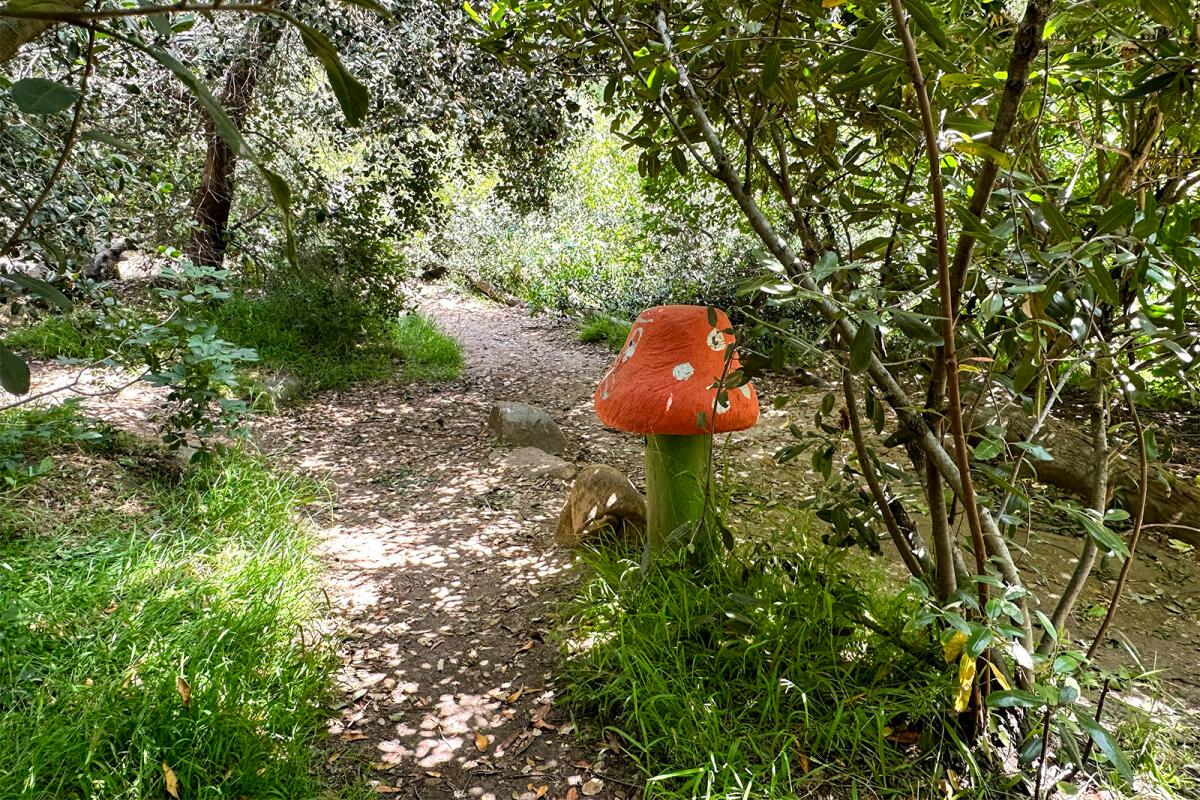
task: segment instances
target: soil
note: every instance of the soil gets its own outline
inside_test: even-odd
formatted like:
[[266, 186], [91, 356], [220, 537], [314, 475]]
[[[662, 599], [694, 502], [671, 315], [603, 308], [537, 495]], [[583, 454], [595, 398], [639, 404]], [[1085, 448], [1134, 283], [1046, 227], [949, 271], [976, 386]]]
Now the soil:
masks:
[[[642, 485], [640, 439], [601, 428], [592, 411], [592, 389], [613, 358], [601, 345], [583, 345], [558, 321], [433, 287], [420, 301], [421, 310], [464, 345], [466, 366], [460, 379], [439, 385], [386, 385], [322, 394], [300, 408], [255, 424], [260, 445], [300, 471], [326, 480], [336, 490], [332, 508], [318, 515], [324, 582], [342, 655], [338, 704], [327, 768], [336, 781], [366, 775], [378, 793], [417, 798], [517, 799], [639, 796], [639, 779], [601, 736], [580, 735], [555, 686], [555, 608], [579, 580], [570, 553], [554, 548], [551, 534], [570, 481], [529, 477], [496, 464], [499, 448], [487, 435], [485, 421], [494, 401], [519, 400], [544, 408], [561, 424], [570, 444], [563, 457], [577, 465], [608, 462]], [[1200, 681], [1193, 669], [1200, 656], [1198, 560], [1148, 536], [1103, 657], [1108, 664], [1130, 664], [1134, 653], [1146, 669], [1155, 668], [1183, 714], [1200, 710]], [[789, 422], [806, 428], [825, 390], [762, 382], [763, 416], [756, 429], [731, 437], [726, 450], [729, 479], [751, 487], [758, 505], [786, 511], [817, 485], [804, 457], [780, 467], [772, 455], [792, 439]], [[1080, 540], [1048, 515], [1025, 559], [1036, 585], [1060, 585]], [[87, 410], [145, 432], [152, 392], [135, 387], [137, 394], [85, 400]], [[1093, 630], [1113, 582], [1116, 564], [1091, 580], [1074, 624], [1078, 634]], [[1158, 700], [1134, 694], [1124, 699], [1161, 717], [1167, 711]], [[62, 368], [41, 365], [39, 384], [63, 379]], [[774, 409], [772, 399], [787, 393], [792, 401]]]

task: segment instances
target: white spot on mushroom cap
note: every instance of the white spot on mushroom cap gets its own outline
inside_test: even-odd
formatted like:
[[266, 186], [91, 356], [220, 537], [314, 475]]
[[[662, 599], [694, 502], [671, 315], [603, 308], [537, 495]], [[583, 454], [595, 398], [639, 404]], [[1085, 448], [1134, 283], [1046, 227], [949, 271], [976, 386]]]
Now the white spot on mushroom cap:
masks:
[[751, 397], [751, 389], [749, 384], [745, 384], [740, 387], [740, 389], [743, 395], [748, 399]]
[[683, 381], [688, 379], [694, 375], [694, 369], [690, 362], [684, 362], [675, 366], [672, 371], [672, 374], [675, 379], [679, 381]]
[[723, 351], [726, 347], [726, 342], [723, 334], [718, 328], [714, 328], [709, 332], [707, 341], [709, 348], [715, 351]]
[[670, 410], [673, 404], [673, 394], [668, 396], [665, 410], [668, 411]]
[[622, 355], [622, 363], [626, 362], [633, 357], [635, 353], [640, 340], [644, 334], [644, 328], [638, 327], [632, 330], [629, 337], [629, 341]]

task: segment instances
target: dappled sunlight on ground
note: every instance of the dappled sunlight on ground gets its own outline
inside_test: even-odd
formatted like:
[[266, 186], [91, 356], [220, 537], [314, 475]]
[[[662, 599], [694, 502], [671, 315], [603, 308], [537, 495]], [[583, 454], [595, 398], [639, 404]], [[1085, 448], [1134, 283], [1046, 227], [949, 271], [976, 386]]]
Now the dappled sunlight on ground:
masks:
[[[541, 786], [557, 798], [605, 768], [577, 737], [564, 711], [556, 707], [552, 673], [554, 646], [546, 642], [553, 605], [575, 579], [570, 554], [552, 547], [552, 533], [569, 481], [532, 477], [496, 464], [485, 424], [492, 402], [514, 398], [541, 406], [561, 422], [571, 444], [564, 457], [580, 466], [594, 460], [613, 460], [624, 469], [640, 464], [641, 440], [601, 430], [591, 411], [590, 389], [610, 358], [602, 351], [565, 340], [569, 333], [510, 311], [439, 293], [432, 314], [465, 344], [468, 367], [461, 379], [441, 386], [392, 386], [321, 395], [301, 410], [260, 422], [257, 431], [264, 448], [281, 453], [304, 472], [330, 480], [338, 497], [321, 530], [326, 590], [338, 618], [344, 664], [339, 677], [345, 698], [333, 726], [334, 739], [348, 749], [345, 761], [366, 761], [381, 787], [421, 796], [534, 797]], [[603, 796], [626, 796], [629, 790], [613, 775]]]

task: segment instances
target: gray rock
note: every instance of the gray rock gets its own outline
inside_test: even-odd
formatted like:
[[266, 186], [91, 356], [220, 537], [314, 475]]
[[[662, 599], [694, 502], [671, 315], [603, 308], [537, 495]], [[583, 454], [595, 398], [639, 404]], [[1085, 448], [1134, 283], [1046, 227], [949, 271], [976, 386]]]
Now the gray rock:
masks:
[[488, 428], [492, 435], [503, 443], [519, 447], [535, 447], [545, 452], [557, 455], [565, 450], [567, 443], [566, 438], [556, 422], [543, 410], [524, 403], [513, 401], [499, 401], [492, 407], [488, 420]]
[[497, 463], [504, 468], [522, 472], [531, 477], [551, 477], [569, 481], [575, 475], [576, 469], [574, 465], [556, 456], [547, 453], [535, 447], [522, 447], [503, 454], [499, 453], [494, 457]]

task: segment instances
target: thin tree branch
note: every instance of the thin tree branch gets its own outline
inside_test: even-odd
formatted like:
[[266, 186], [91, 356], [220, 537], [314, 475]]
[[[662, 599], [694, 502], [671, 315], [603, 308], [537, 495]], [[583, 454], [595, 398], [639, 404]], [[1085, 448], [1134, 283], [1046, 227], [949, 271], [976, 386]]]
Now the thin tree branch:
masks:
[[[935, 240], [938, 276], [938, 291], [941, 303], [942, 351], [946, 378], [947, 412], [962, 489], [959, 495], [965, 511], [973, 545], [977, 575], [986, 575], [987, 550], [970, 469], [970, 455], [963, 427], [963, 412], [959, 383], [954, 324], [957, 290], [953, 285], [948, 260], [948, 237], [945, 199], [940, 170], [940, 156], [935, 122], [914, 39], [908, 27], [907, 18], [900, 0], [891, 0], [892, 15], [907, 56], [908, 69], [920, 110], [929, 170], [929, 185], [934, 204]], [[979, 582], [977, 586], [981, 607], [987, 603], [987, 584]]]
[[1128, 554], [1120, 570], [1107, 611], [1087, 652], [1088, 659], [1093, 659], [1104, 638], [1106, 632], [1113, 620], [1130, 571], [1135, 560], [1136, 551], [1144, 525], [1145, 512], [1149, 489], [1149, 463], [1143, 426], [1130, 390], [1123, 381], [1119, 381], [1130, 412], [1138, 444], [1139, 466], [1139, 491], [1128, 548]]

